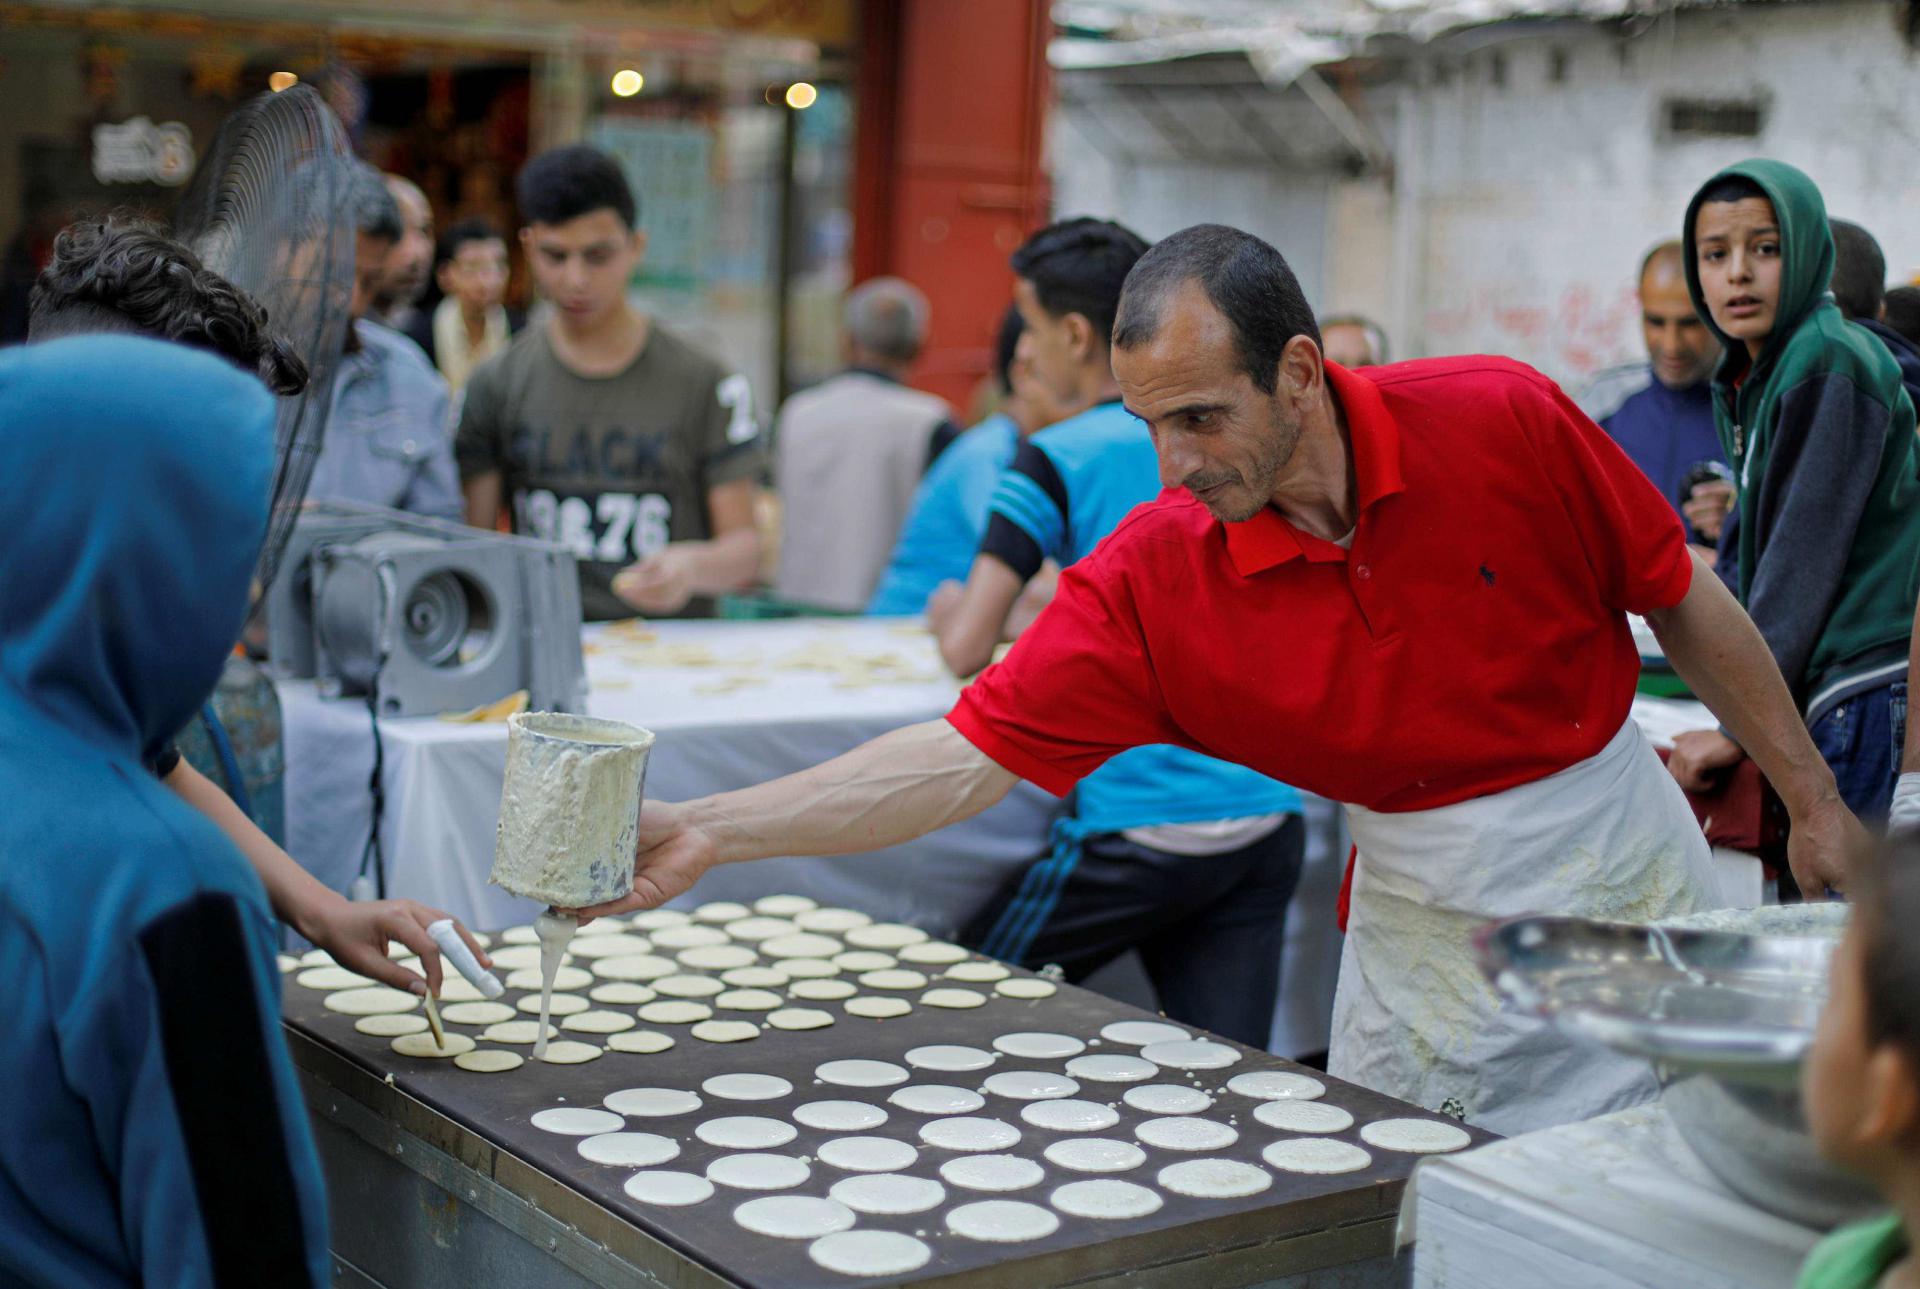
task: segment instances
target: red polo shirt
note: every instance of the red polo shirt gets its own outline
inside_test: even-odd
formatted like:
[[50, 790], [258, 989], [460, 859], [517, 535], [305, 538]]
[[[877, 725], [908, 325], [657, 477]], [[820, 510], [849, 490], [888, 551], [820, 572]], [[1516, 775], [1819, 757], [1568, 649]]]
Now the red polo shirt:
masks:
[[1005, 768], [1057, 794], [1130, 745], [1173, 743], [1245, 765], [1328, 798], [1393, 812], [1442, 806], [1541, 778], [1598, 753], [1627, 718], [1640, 664], [1624, 615], [1674, 606], [1689, 589], [1692, 567], [1678, 516], [1624, 453], [1548, 379], [1516, 361], [1474, 356], [1327, 373], [1351, 435], [1359, 509], [1350, 551], [1295, 528], [1270, 507], [1248, 522], [1225, 526], [1182, 489], [1135, 510], [1093, 553], [1064, 572], [1054, 602], [1005, 657], [964, 691], [949, 718], [965, 737]]

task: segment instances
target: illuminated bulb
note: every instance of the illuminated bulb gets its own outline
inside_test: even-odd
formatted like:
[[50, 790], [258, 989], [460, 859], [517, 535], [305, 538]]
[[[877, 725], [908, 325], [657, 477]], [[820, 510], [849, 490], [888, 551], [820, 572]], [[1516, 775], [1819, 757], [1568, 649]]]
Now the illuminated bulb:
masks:
[[299, 82], [299, 78], [297, 74], [290, 71], [275, 71], [268, 77], [268, 84], [271, 90], [276, 93], [289, 89]]
[[640, 93], [644, 84], [644, 78], [639, 71], [628, 68], [617, 71], [612, 77], [611, 86], [612, 92], [617, 96], [625, 98], [634, 96]]
[[785, 94], [785, 100], [788, 106], [796, 110], [803, 110], [812, 106], [817, 100], [818, 92], [812, 84], [805, 82], [796, 82], [788, 87]]

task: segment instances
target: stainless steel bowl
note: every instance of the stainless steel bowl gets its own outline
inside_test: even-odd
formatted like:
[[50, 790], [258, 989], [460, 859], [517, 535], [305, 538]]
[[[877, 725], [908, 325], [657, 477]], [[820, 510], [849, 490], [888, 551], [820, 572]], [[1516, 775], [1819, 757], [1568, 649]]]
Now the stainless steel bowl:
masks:
[[1485, 927], [1478, 938], [1482, 968], [1511, 1007], [1549, 1020], [1566, 1031], [1652, 1062], [1673, 1124], [1707, 1167], [1731, 1189], [1761, 1208], [1809, 1225], [1830, 1226], [1874, 1209], [1876, 1198], [1863, 1184], [1820, 1161], [1805, 1127], [1798, 1095], [1799, 1070], [1826, 997], [1828, 964], [1844, 923], [1845, 905], [1719, 911], [1650, 926], [1550, 917], [1515, 918]]

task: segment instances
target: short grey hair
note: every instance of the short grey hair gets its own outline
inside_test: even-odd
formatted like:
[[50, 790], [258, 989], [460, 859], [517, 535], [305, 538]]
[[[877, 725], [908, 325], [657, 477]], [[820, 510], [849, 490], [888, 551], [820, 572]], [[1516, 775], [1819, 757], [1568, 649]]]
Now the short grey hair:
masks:
[[355, 220], [355, 227], [360, 234], [377, 239], [398, 242], [404, 234], [403, 216], [398, 203], [388, 187], [382, 174], [369, 165], [357, 162], [352, 167], [350, 186], [350, 204]]
[[879, 277], [867, 281], [848, 294], [844, 308], [844, 321], [849, 336], [857, 346], [883, 359], [894, 362], [910, 362], [918, 355], [925, 341], [930, 319], [930, 307], [924, 294], [910, 283], [897, 277]]

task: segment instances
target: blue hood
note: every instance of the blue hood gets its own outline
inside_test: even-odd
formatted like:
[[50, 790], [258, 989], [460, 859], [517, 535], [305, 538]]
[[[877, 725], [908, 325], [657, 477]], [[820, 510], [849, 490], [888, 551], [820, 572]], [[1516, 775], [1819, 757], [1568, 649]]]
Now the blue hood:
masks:
[[54, 729], [94, 746], [150, 760], [186, 723], [211, 692], [247, 611], [249, 580], [266, 528], [275, 455], [273, 398], [256, 378], [212, 355], [159, 341], [121, 336], [86, 336], [0, 351], [0, 620], [0, 727]]

